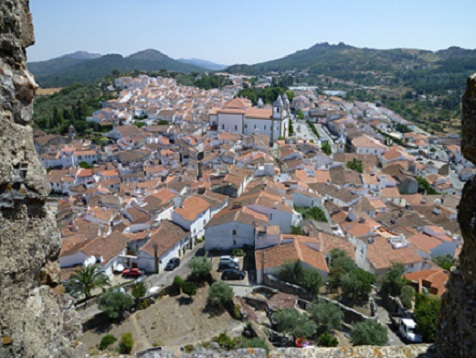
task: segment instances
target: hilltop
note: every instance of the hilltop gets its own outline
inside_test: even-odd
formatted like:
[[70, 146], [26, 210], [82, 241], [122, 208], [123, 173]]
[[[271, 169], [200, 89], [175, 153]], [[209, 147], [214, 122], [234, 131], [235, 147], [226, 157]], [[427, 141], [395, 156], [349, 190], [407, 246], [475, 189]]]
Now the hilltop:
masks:
[[146, 71], [158, 71], [162, 70], [184, 72], [202, 72], [203, 68], [190, 64], [177, 61], [157, 50], [151, 49], [140, 51], [125, 57], [119, 54], [96, 55], [85, 52], [78, 52], [53, 59], [45, 61], [28, 63], [28, 69], [34, 74], [37, 81], [42, 87], [63, 87], [76, 83], [89, 84], [115, 71], [124, 72], [130, 72], [135, 70]]

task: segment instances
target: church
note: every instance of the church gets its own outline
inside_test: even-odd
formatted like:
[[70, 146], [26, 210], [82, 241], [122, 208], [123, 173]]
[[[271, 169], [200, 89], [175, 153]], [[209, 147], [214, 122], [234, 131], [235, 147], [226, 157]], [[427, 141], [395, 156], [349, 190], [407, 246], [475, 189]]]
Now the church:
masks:
[[272, 107], [264, 107], [261, 98], [258, 102], [257, 106], [253, 107], [250, 100], [243, 98], [236, 98], [224, 104], [224, 108], [213, 108], [210, 112], [210, 125], [216, 128], [218, 132], [225, 132], [238, 133], [246, 135], [257, 134], [263, 134], [269, 136], [270, 140], [270, 145], [280, 137], [286, 137], [288, 134], [288, 126], [290, 102], [284, 93], [283, 97], [279, 96], [274, 102]]

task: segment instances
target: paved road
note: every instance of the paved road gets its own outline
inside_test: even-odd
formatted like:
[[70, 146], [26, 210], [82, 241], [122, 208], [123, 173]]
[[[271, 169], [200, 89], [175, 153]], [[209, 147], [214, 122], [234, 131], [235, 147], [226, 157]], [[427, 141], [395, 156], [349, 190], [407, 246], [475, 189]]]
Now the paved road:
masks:
[[393, 346], [400, 346], [405, 344], [396, 333], [393, 329], [388, 311], [382, 306], [381, 299], [378, 295], [374, 294], [372, 296], [376, 304], [377, 310], [377, 321], [382, 324], [388, 328], [388, 336], [389, 340], [388, 345]]

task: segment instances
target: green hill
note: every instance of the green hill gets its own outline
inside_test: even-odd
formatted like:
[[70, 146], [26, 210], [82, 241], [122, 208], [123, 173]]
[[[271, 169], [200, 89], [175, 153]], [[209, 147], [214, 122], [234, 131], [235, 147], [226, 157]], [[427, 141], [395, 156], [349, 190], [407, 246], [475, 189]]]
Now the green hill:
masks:
[[129, 72], [137, 70], [142, 71], [158, 71], [164, 69], [168, 71], [189, 72], [203, 72], [202, 68], [175, 60], [156, 50], [149, 49], [141, 51], [126, 57], [116, 54], [110, 54], [94, 58], [65, 56], [47, 61], [29, 63], [28, 68], [35, 76], [36, 81], [43, 87], [64, 87], [76, 83], [89, 84], [109, 74], [113, 71], [125, 72]]

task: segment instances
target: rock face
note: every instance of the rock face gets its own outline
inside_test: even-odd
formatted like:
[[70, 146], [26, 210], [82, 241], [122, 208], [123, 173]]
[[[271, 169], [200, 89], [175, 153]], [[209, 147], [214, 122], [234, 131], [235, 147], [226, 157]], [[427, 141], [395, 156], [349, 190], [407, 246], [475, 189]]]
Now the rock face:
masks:
[[[436, 341], [437, 352], [440, 357], [476, 357], [476, 230], [476, 179], [467, 182], [464, 188], [459, 206], [458, 218], [464, 242], [458, 267], [452, 270], [446, 293], [443, 297]], [[476, 164], [476, 73], [468, 79], [466, 92], [463, 98], [463, 117], [462, 152], [465, 158]]]
[[45, 207], [49, 187], [34, 149], [32, 130], [28, 123], [32, 118], [32, 102], [37, 86], [33, 78], [26, 70], [26, 48], [34, 42], [32, 22], [28, 0], [1, 0], [0, 5], [0, 257], [0, 357], [81, 357], [85, 355], [84, 347], [75, 341], [82, 330], [70, 301], [62, 295], [60, 287], [54, 288], [58, 284], [59, 268], [55, 263], [61, 243], [54, 219]]

